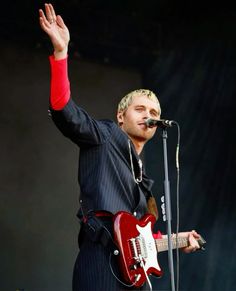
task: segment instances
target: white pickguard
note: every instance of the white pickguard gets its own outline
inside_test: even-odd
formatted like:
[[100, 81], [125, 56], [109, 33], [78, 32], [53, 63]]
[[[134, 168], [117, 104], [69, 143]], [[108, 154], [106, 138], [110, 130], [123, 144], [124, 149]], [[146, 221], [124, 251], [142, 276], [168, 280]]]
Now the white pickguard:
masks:
[[145, 265], [144, 265], [146, 272], [151, 266], [159, 271], [161, 271], [157, 258], [157, 251], [155, 241], [155, 239], [153, 238], [151, 226], [151, 222], [149, 222], [143, 227], [136, 225], [136, 228], [140, 234], [141, 240], [144, 245], [145, 251], [143, 256], [144, 256]]

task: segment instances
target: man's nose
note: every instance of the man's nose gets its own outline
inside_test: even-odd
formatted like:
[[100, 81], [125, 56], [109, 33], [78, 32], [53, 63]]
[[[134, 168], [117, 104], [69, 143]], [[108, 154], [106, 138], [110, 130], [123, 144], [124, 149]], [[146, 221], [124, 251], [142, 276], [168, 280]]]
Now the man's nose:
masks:
[[143, 112], [145, 113], [144, 114], [143, 119], [146, 120], [152, 117], [151, 116], [151, 115], [149, 111], [147, 110]]

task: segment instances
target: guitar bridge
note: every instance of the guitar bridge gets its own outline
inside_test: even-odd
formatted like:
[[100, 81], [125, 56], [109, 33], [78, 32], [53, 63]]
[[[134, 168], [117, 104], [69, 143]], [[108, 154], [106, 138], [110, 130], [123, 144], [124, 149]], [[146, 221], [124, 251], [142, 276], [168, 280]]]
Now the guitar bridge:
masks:
[[142, 237], [140, 236], [139, 236], [135, 238], [132, 238], [129, 240], [130, 242], [131, 251], [133, 259], [137, 262], [140, 263], [140, 255], [144, 260], [147, 256], [147, 252], [146, 249], [145, 244]]

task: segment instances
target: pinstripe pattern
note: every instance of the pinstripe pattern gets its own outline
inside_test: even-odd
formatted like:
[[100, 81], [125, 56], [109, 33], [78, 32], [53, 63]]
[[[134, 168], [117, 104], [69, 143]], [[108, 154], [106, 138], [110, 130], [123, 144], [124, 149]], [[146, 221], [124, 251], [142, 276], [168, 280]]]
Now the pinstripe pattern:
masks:
[[[139, 219], [147, 210], [146, 205], [146, 197], [151, 195], [151, 190], [152, 182], [144, 173], [143, 180], [139, 185], [135, 183], [132, 175], [130, 161], [128, 142], [128, 136], [113, 122], [109, 120], [95, 120], [89, 116], [86, 112], [70, 100], [64, 109], [60, 111], [52, 111], [52, 117], [56, 125], [63, 134], [70, 139], [80, 147], [79, 172], [79, 179], [81, 194], [83, 212], [85, 213], [91, 210], [106, 210], [115, 213], [121, 210], [131, 212], [136, 212]], [[82, 244], [74, 269], [73, 291], [116, 290], [124, 290], [111, 273], [108, 262], [109, 252], [103, 246], [84, 240], [87, 242]], [[131, 150], [134, 166], [135, 176], [139, 175], [138, 157], [132, 144]]]
[[[84, 242], [81, 248], [75, 263], [73, 277], [73, 291], [110, 291], [133, 290], [135, 289], [126, 287], [120, 283], [114, 277], [110, 269], [109, 262], [109, 258], [110, 254], [102, 245], [92, 242], [88, 240]], [[112, 269], [116, 276], [121, 279], [121, 275], [120, 274], [116, 263], [114, 257], [111, 260]], [[145, 286], [138, 290], [146, 290]]]

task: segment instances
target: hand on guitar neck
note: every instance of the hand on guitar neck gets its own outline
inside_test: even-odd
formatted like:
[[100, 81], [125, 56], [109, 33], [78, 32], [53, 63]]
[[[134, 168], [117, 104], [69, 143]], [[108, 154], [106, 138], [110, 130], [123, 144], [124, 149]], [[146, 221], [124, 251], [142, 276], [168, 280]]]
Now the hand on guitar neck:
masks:
[[[181, 248], [181, 250], [185, 253], [191, 253], [196, 251], [197, 250], [201, 249], [201, 245], [200, 247], [198, 240], [202, 237], [194, 230], [187, 232], [182, 232], [178, 233], [178, 237], [181, 238], [181, 237], [186, 238], [188, 238], [189, 245], [185, 247]], [[174, 235], [173, 233], [173, 238], [176, 237], [175, 233]], [[162, 237], [164, 238], [168, 236], [164, 235]]]

